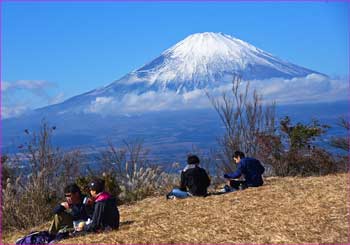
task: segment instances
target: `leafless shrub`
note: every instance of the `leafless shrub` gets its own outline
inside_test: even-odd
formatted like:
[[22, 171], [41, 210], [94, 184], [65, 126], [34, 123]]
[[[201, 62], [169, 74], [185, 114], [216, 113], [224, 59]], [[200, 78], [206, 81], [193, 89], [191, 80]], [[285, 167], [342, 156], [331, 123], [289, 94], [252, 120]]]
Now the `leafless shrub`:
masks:
[[24, 131], [28, 134], [29, 140], [26, 144], [20, 157], [16, 157], [9, 160], [16, 165], [29, 165], [29, 170], [16, 177], [8, 178], [6, 184], [2, 189], [2, 200], [3, 228], [4, 230], [25, 228], [34, 226], [42, 223], [50, 218], [52, 214], [52, 209], [58, 202], [60, 197], [58, 195], [67, 183], [72, 181], [79, 173], [78, 168], [78, 164], [80, 160], [80, 152], [65, 153], [52, 146], [51, 137], [55, 127], [50, 127], [43, 121], [39, 134], [31, 133], [27, 130]]
[[15, 175], [13, 170], [8, 166], [8, 156], [4, 155], [2, 155], [1, 158], [1, 186], [4, 188], [6, 188], [7, 182], [11, 180]]
[[258, 143], [261, 136], [266, 135], [264, 136], [274, 135], [276, 131], [275, 124], [275, 104], [263, 106], [262, 100], [262, 96], [255, 90], [250, 94], [248, 81], [242, 92], [241, 85], [242, 81], [240, 76], [235, 76], [232, 82], [232, 93], [230, 94], [225, 93], [218, 99], [213, 97], [209, 94], [207, 94], [214, 108], [218, 114], [225, 127], [225, 133], [223, 137], [219, 139], [219, 143], [222, 148], [222, 152], [219, 157], [222, 161], [218, 164], [220, 169], [225, 172], [232, 171], [234, 167], [232, 164], [232, 155], [235, 150], [241, 150], [251, 156], [258, 156], [263, 150]]
[[155, 195], [164, 194], [175, 181], [176, 183], [176, 178], [173, 174], [165, 173], [160, 166], [151, 163], [148, 156], [149, 150], [145, 149], [141, 140], [136, 140], [131, 142], [123, 141], [123, 147], [117, 148], [111, 143], [106, 151], [102, 152], [100, 160], [101, 164], [101, 171], [106, 180], [109, 179], [118, 186], [118, 193], [114, 193], [119, 196], [121, 202], [130, 202], [142, 199], [148, 196]]

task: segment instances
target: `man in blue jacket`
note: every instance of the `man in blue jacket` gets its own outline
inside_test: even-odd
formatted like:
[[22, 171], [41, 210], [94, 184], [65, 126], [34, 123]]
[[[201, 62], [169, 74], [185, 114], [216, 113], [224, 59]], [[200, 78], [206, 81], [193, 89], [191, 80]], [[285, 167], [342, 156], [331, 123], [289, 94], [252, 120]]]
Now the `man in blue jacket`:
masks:
[[[244, 153], [240, 151], [236, 151], [233, 155], [233, 159], [237, 165], [237, 168], [235, 172], [230, 174], [224, 174], [224, 178], [228, 179], [229, 186], [225, 186], [225, 190], [228, 191], [243, 189], [250, 187], [257, 187], [263, 185], [263, 180], [262, 175], [266, 169], [262, 165], [259, 160], [252, 158], [245, 157]], [[245, 180], [243, 181], [233, 180], [243, 176]]]

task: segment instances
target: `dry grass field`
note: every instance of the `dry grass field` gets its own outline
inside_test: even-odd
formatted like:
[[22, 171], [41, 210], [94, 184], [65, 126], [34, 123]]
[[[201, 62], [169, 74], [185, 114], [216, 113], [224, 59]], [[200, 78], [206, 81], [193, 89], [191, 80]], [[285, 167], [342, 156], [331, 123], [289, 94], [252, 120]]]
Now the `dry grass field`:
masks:
[[[256, 244], [327, 243], [349, 243], [349, 203], [347, 185], [348, 174], [341, 174], [318, 177], [298, 178], [268, 178], [264, 186], [217, 196], [211, 196], [204, 198], [192, 198], [180, 200], [167, 200], [163, 197], [149, 198], [132, 205], [124, 205], [119, 207], [121, 215], [121, 225], [119, 230], [96, 234], [91, 234], [60, 241], [65, 244], [154, 244], [189, 243], [193, 244], [224, 243], [237, 244], [252, 243]], [[4, 234], [2, 243], [9, 244], [30, 231], [19, 232]], [[37, 230], [44, 229], [47, 224], [35, 228]]]

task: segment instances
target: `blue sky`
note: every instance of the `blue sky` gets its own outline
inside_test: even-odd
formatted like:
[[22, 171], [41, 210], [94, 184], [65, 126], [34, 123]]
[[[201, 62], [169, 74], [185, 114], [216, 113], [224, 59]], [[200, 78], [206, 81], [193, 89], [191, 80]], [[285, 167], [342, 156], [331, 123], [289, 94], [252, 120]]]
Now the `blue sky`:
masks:
[[2, 2], [1, 19], [2, 50], [1, 57], [1, 77], [3, 88], [3, 105], [21, 110], [47, 105], [96, 88], [108, 84], [156, 57], [163, 51], [191, 34], [199, 32], [223, 32], [250, 43], [285, 60], [333, 76], [345, 76], [348, 72], [348, 56], [349, 52], [348, 27], [349, 3], [343, 2], [245, 2], [80, 2], [10, 2]]

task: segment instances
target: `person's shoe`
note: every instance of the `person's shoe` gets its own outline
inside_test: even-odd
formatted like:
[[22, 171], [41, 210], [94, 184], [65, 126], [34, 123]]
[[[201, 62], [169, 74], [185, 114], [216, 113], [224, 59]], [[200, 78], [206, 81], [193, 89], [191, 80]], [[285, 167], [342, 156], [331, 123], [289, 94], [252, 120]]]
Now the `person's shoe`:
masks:
[[220, 188], [219, 193], [224, 193], [229, 192], [228, 188], [230, 188], [226, 185], [221, 189]]
[[230, 186], [226, 185], [224, 187], [225, 192], [232, 192], [232, 188]]
[[222, 193], [227, 193], [236, 191], [238, 190], [227, 185], [225, 185], [222, 190], [219, 191]]
[[172, 195], [167, 194], [169, 195], [166, 196], [167, 200], [172, 199], [176, 199], [176, 196]]

